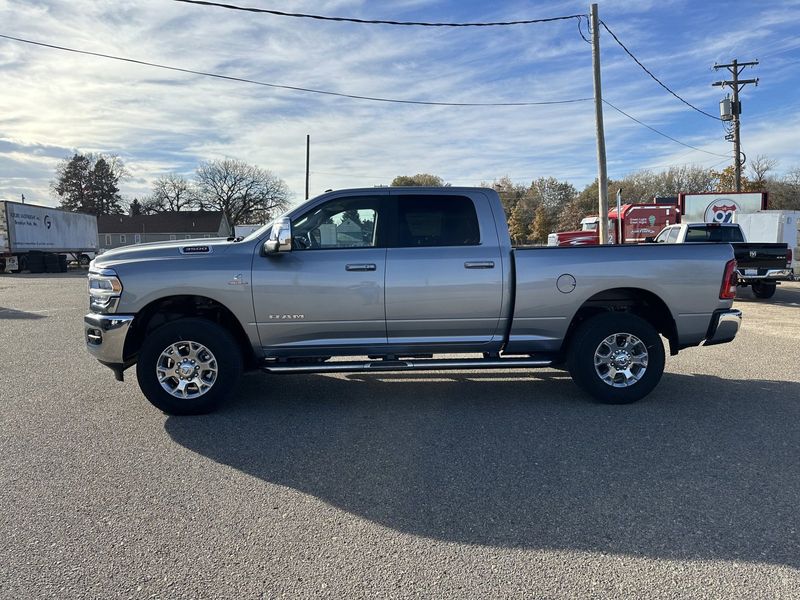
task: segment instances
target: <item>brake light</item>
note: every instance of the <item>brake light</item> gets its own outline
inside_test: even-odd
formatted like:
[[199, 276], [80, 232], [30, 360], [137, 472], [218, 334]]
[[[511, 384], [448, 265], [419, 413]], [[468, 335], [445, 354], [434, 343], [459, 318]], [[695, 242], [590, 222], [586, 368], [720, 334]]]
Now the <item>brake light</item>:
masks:
[[786, 256], [787, 262], [786, 268], [788, 269], [792, 269], [793, 252], [791, 248], [789, 248], [788, 247]]
[[738, 280], [737, 272], [736, 270], [737, 264], [735, 258], [726, 263], [725, 269], [719, 296], [720, 299], [731, 300], [735, 299]]

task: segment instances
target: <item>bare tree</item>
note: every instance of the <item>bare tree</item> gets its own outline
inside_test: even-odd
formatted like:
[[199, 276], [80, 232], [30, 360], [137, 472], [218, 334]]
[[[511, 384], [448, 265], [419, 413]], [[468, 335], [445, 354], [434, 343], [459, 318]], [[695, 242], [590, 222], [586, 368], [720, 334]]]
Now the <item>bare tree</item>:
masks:
[[200, 206], [205, 209], [223, 211], [231, 226], [251, 222], [266, 222], [288, 206], [290, 195], [289, 189], [285, 182], [268, 171], [235, 159], [209, 161], [201, 164], [196, 173], [196, 182]]
[[198, 205], [197, 193], [191, 182], [181, 175], [172, 173], [157, 179], [153, 184], [153, 194], [143, 202], [143, 211], [150, 214], [164, 212], [169, 212], [195, 209]]
[[751, 175], [750, 180], [750, 184], [752, 191], [759, 191], [765, 189], [768, 177], [768, 173], [774, 170], [777, 165], [777, 160], [771, 159], [764, 155], [757, 155], [755, 158], [750, 160], [748, 165], [748, 169]]

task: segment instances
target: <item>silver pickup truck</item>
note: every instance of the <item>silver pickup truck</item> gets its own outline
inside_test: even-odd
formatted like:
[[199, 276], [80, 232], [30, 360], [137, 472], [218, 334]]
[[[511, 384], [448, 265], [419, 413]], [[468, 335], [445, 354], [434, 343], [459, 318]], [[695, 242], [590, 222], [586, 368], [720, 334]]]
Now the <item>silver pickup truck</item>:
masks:
[[736, 264], [731, 246], [718, 244], [512, 248], [500, 199], [490, 188], [377, 188], [334, 191], [310, 200], [243, 239], [192, 240], [130, 246], [109, 251], [93, 260], [89, 275], [90, 313], [84, 318], [87, 350], [122, 379], [123, 371], [134, 364], [141, 390], [154, 405], [171, 414], [193, 414], [212, 411], [232, 392], [243, 369], [261, 369], [272, 374], [376, 371], [566, 367], [577, 385], [601, 403], [629, 403], [648, 395], [662, 377], [665, 355], [663, 335], [672, 355], [689, 346], [717, 344], [733, 340], [740, 326], [741, 312], [731, 308], [736, 288]]

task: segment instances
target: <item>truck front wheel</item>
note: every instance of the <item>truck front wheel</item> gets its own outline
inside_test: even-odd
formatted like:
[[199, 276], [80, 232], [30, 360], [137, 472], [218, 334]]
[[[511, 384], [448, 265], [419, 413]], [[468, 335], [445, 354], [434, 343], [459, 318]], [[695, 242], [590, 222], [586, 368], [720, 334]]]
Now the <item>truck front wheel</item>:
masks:
[[234, 390], [242, 370], [242, 354], [234, 338], [226, 329], [215, 323], [202, 319], [186, 318], [170, 322], [160, 327], [146, 337], [139, 352], [137, 363], [137, 377], [141, 390], [151, 403], [168, 414], [180, 415], [203, 414], [215, 410]]
[[628, 313], [605, 313], [589, 319], [580, 325], [574, 335], [568, 352], [567, 363], [571, 375], [576, 384], [598, 401], [607, 404], [625, 404], [635, 402], [650, 393], [658, 383], [663, 373], [665, 359], [664, 346], [658, 333], [652, 325], [638, 316]]
[[776, 284], [772, 283], [756, 281], [751, 284], [752, 291], [754, 295], [758, 298], [763, 299], [768, 299], [774, 296], [776, 289]]

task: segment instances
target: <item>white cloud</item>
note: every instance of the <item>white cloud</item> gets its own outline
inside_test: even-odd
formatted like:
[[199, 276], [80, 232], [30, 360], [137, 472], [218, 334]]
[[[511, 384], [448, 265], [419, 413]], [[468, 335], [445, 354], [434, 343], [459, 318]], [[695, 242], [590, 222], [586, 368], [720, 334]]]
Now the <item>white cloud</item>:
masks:
[[[475, 184], [508, 174], [518, 180], [551, 175], [583, 185], [596, 177], [593, 107], [591, 102], [543, 107], [454, 108], [394, 105], [311, 95], [206, 78], [0, 40], [0, 87], [10, 91], [0, 96], [0, 195], [48, 201], [48, 187], [56, 162], [74, 150], [120, 154], [133, 174], [122, 190], [131, 197], [146, 195], [153, 178], [172, 170], [189, 174], [201, 160], [230, 156], [258, 164], [287, 180], [299, 199], [304, 187], [305, 134], [312, 134], [312, 193], [335, 187], [388, 183], [396, 174], [428, 171], [456, 184]], [[277, 83], [364, 95], [412, 99], [466, 101], [508, 101], [574, 98], [592, 96], [590, 47], [578, 36], [576, 21], [513, 28], [446, 30], [330, 23], [248, 14], [169, 2], [99, 3], [86, 0], [14, 3], [0, 1], [0, 33], [103, 53]], [[772, 155], [787, 169], [800, 161], [782, 113], [796, 85], [793, 69], [776, 67], [799, 59], [792, 40], [781, 36], [798, 16], [781, 4], [750, 8], [750, 19], [761, 14], [760, 27], [747, 29], [741, 18], [733, 40], [703, 35], [708, 23], [681, 22], [680, 13], [695, 10], [687, 2], [606, 2], [600, 7], [610, 26], [650, 68], [692, 102], [714, 114], [720, 93], [709, 85], [715, 75], [708, 69], [715, 59], [723, 59], [733, 43], [744, 56], [752, 48], [780, 54], [760, 71], [775, 91], [769, 98], [748, 91], [746, 115], [765, 115], [742, 129], [747, 151]], [[685, 142], [713, 152], [728, 152], [719, 124], [693, 112], [660, 89], [605, 35], [603, 39], [603, 81], [606, 97], [627, 112]], [[365, 17], [446, 20], [515, 19], [586, 11], [585, 4], [574, 2], [535, 4], [516, 2], [497, 4], [412, 0], [382, 4], [343, 0], [294, 3], [292, 10]], [[616, 175], [681, 158], [682, 162], [711, 161], [716, 157], [687, 151], [606, 108], [609, 162]]]

